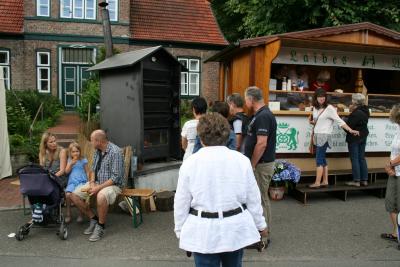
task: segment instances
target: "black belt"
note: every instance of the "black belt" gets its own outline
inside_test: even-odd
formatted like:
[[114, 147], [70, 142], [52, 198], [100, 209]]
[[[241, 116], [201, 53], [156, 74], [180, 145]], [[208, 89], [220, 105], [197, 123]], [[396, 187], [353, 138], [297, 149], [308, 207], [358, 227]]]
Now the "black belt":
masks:
[[[222, 212], [223, 218], [228, 217], [230, 217], [238, 214], [242, 212], [242, 208], [246, 211], [247, 207], [244, 203], [242, 206], [242, 207], [243, 208], [239, 207], [238, 208]], [[201, 213], [201, 217], [204, 218], [219, 218], [219, 213], [217, 212], [208, 212], [202, 211]], [[198, 216], [198, 213], [199, 211], [191, 207], [189, 213], [195, 216]]]

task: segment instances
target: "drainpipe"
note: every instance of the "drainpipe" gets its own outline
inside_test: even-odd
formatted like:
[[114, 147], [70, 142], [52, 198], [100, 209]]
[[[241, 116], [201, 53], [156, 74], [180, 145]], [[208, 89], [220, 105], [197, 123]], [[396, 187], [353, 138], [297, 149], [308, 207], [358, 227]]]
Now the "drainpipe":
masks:
[[102, 15], [103, 27], [104, 40], [106, 52], [106, 58], [112, 57], [113, 55], [113, 48], [112, 37], [111, 28], [108, 9], [107, 8], [108, 4], [105, 0], [103, 1], [98, 4], [101, 8]]

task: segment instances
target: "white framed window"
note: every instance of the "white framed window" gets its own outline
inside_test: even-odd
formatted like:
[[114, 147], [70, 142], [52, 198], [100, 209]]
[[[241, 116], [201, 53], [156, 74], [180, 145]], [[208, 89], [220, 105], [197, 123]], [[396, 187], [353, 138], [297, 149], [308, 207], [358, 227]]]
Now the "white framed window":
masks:
[[109, 13], [110, 21], [118, 21], [118, 0], [107, 0], [108, 6], [107, 6]]
[[49, 17], [50, 15], [50, 0], [36, 0], [37, 16]]
[[181, 74], [181, 95], [186, 96], [199, 96], [200, 92], [200, 59], [186, 58], [181, 57], [177, 60], [189, 71], [182, 71]]
[[88, 19], [95, 19], [96, 17], [96, 0], [86, 0], [85, 11], [85, 18]]
[[4, 82], [4, 85], [7, 90], [11, 89], [10, 88], [10, 52], [7, 50], [0, 50], [0, 66], [3, 70], [3, 77], [0, 77], [0, 81]]
[[51, 83], [50, 74], [51, 70], [50, 65], [50, 52], [37, 52], [37, 88], [39, 92], [44, 93], [50, 93], [51, 91]]
[[95, 20], [96, 18], [96, 0], [60, 0], [60, 17], [63, 18], [86, 19]]

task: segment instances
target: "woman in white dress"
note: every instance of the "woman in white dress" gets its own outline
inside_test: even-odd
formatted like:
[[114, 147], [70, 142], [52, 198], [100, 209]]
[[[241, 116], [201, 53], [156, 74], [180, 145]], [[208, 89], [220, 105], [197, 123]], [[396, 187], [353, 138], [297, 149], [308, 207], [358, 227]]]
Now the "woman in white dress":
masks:
[[174, 204], [175, 233], [180, 240], [179, 248], [193, 253], [196, 266], [225, 266], [241, 266], [244, 247], [255, 243], [260, 240], [260, 234], [265, 237], [267, 233], [267, 225], [263, 213], [260, 194], [249, 159], [237, 151], [231, 150], [225, 146], [230, 132], [229, 122], [221, 115], [217, 113], [211, 113], [200, 117], [197, 129], [203, 148], [182, 163], [179, 173], [179, 179]]
[[197, 134], [197, 130], [196, 130], [199, 118], [205, 114], [207, 110], [207, 103], [205, 99], [201, 97], [197, 97], [192, 100], [191, 104], [192, 110], [194, 117], [194, 119], [187, 121], [182, 128], [181, 137], [182, 137], [181, 142], [182, 149], [186, 151], [182, 160], [186, 160], [190, 155], [192, 155], [195, 142]]

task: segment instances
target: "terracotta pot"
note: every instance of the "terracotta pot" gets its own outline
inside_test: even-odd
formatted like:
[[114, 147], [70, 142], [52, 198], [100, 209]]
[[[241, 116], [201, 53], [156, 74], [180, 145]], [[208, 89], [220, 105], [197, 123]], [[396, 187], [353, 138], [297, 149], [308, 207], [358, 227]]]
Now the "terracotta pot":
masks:
[[269, 189], [269, 193], [271, 200], [282, 200], [284, 195], [285, 189], [285, 187], [283, 186], [279, 187], [270, 187]]

